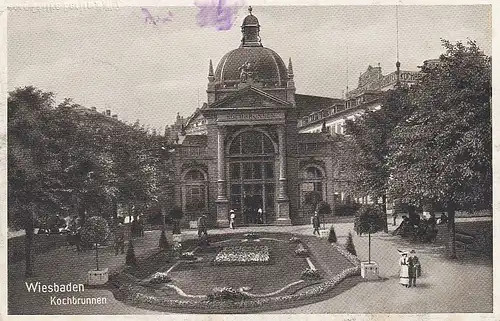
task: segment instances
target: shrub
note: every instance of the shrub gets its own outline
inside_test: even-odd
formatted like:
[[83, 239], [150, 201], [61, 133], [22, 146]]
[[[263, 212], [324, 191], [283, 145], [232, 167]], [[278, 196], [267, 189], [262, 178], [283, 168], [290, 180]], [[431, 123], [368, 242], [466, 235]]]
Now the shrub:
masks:
[[234, 289], [230, 287], [224, 287], [222, 288], [214, 288], [212, 292], [213, 293], [208, 294], [207, 296], [207, 300], [210, 301], [241, 301], [247, 298], [249, 296], [246, 294], [241, 292]]
[[337, 216], [353, 216], [358, 210], [360, 206], [359, 204], [355, 203], [349, 203], [345, 204], [336, 204], [334, 208], [334, 214]]
[[301, 274], [301, 279], [306, 280], [317, 280], [321, 278], [321, 276], [318, 270], [309, 268], [306, 268]]
[[328, 242], [332, 243], [336, 243], [337, 242], [337, 238], [333, 224], [330, 228], [328, 239]]
[[137, 264], [137, 260], [134, 249], [132, 240], [130, 240], [128, 244], [128, 247], [126, 257], [126, 265], [132, 266], [136, 266]]
[[346, 250], [353, 255], [357, 256], [357, 255], [353, 241], [352, 235], [350, 231], [349, 231], [347, 239], [345, 246]]
[[159, 247], [162, 249], [167, 249], [169, 248], [169, 244], [167, 238], [166, 239], [166, 234], [164, 229], [162, 229], [159, 241]]
[[158, 284], [167, 283], [171, 281], [171, 278], [165, 273], [160, 272], [156, 272], [152, 277], [149, 282], [151, 284]]
[[319, 215], [327, 216], [331, 214], [332, 212], [331, 206], [326, 202], [325, 201], [321, 201], [317, 204], [316, 208], [316, 212], [317, 211]]
[[304, 257], [308, 255], [308, 250], [301, 244], [300, 243], [298, 247], [295, 251], [295, 253], [296, 255]]

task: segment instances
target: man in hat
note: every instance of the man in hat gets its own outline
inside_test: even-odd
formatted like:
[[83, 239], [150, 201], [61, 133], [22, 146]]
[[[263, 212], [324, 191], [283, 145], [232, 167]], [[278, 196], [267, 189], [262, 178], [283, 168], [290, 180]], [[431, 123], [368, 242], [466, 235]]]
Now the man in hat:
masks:
[[207, 229], [206, 214], [202, 214], [198, 219], [198, 237], [200, 237], [201, 239], [202, 234], [207, 235]]
[[408, 252], [406, 251], [402, 251], [398, 250], [401, 256], [399, 263], [400, 267], [400, 276], [399, 283], [403, 285], [408, 288], [410, 283], [409, 282], [409, 263]]
[[313, 235], [318, 234], [318, 237], [320, 234], [319, 230], [320, 226], [320, 223], [319, 216], [317, 211], [315, 211], [314, 216], [312, 219], [313, 231]]
[[410, 250], [410, 255], [408, 259], [409, 264], [409, 287], [413, 286], [416, 287], [416, 278], [420, 276], [421, 272], [420, 263], [415, 250]]

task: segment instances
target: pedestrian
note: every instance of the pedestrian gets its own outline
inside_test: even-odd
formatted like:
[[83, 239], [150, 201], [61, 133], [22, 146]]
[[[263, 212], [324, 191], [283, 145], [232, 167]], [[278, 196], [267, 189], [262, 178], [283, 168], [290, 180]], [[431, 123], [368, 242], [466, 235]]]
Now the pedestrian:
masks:
[[236, 218], [235, 212], [236, 211], [232, 210], [230, 212], [230, 227], [231, 229], [235, 229], [235, 216]]
[[206, 236], [207, 234], [207, 228], [206, 215], [204, 214], [198, 218], [198, 237], [201, 238], [202, 234]]
[[414, 249], [410, 251], [409, 264], [409, 285], [411, 288], [412, 284], [415, 288], [416, 286], [416, 281], [417, 277], [420, 277], [421, 273], [421, 268], [419, 260]]
[[319, 236], [320, 234], [319, 230], [320, 226], [320, 222], [319, 218], [318, 213], [319, 212], [315, 211], [314, 216], [312, 219], [313, 231], [313, 235], [317, 234], [316, 233], [316, 231]]
[[138, 233], [140, 237], [143, 237], [144, 235], [144, 223], [143, 214], [141, 214], [138, 219]]
[[393, 219], [393, 226], [396, 226], [396, 222], [398, 215], [396, 211], [393, 211], [392, 217]]
[[122, 223], [119, 223], [116, 228], [114, 238], [114, 243], [115, 255], [122, 254], [124, 254], [124, 244], [125, 234], [124, 227]]
[[409, 265], [408, 252], [406, 251], [401, 251], [397, 250], [400, 252], [401, 256], [399, 263], [400, 267], [400, 272], [399, 283], [403, 285], [408, 288], [410, 283], [409, 282]]
[[258, 216], [257, 214], [258, 218], [257, 217], [258, 222], [256, 223], [261, 224], [263, 224], [263, 212], [262, 208], [259, 207], [259, 208], [257, 212]]

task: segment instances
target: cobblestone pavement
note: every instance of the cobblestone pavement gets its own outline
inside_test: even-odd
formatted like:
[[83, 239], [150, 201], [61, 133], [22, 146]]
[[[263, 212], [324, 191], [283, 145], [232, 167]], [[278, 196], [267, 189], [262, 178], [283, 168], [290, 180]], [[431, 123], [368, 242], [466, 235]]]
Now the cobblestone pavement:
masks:
[[[380, 281], [363, 282], [327, 300], [312, 304], [295, 308], [277, 311], [274, 313], [407, 313], [456, 312], [492, 312], [493, 270], [491, 260], [478, 257], [471, 259], [449, 260], [443, 255], [444, 249], [438, 245], [409, 245], [399, 238], [382, 233], [372, 236], [372, 259], [380, 265]], [[76, 293], [81, 297], [105, 297], [108, 304], [79, 306], [65, 305], [51, 305], [49, 293], [27, 293], [25, 282], [60, 283], [81, 283], [85, 281], [87, 271], [95, 267], [94, 251], [78, 253], [72, 247], [62, 247], [35, 257], [37, 275], [29, 280], [24, 279], [24, 260], [8, 266], [8, 292], [9, 314], [154, 314], [158, 312], [131, 307], [116, 300], [108, 290], [98, 289], [85, 289], [85, 293]], [[408, 289], [398, 285], [398, 249], [409, 249], [410, 246], [415, 249], [422, 263], [423, 275], [417, 282], [417, 287]], [[242, 227], [235, 230], [225, 229], [210, 230], [208, 234], [258, 231], [287, 232], [298, 234], [312, 234], [312, 228], [308, 226], [268, 226], [264, 227]], [[144, 238], [133, 239], [137, 256], [143, 256], [157, 248], [160, 231], [147, 231]], [[105, 248], [100, 251], [100, 266], [114, 270], [125, 262], [125, 255], [115, 256], [112, 248]], [[354, 234], [353, 238], [360, 260], [368, 260], [368, 236], [359, 237]], [[339, 244], [344, 244], [348, 231], [352, 229], [352, 223], [337, 223], [335, 227]], [[196, 230], [183, 231], [184, 237], [196, 238]]]

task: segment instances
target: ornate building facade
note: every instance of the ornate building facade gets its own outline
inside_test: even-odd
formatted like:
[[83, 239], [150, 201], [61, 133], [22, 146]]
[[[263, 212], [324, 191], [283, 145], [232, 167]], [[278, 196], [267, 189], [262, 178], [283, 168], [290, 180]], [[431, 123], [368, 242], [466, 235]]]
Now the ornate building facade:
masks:
[[287, 66], [276, 52], [263, 46], [259, 35], [260, 27], [257, 17], [253, 15], [250, 9], [241, 26], [242, 37], [240, 46], [224, 55], [214, 70], [211, 60], [209, 64], [207, 95], [207, 103], [193, 113], [182, 128], [183, 136], [175, 148], [173, 166], [175, 177], [174, 203], [181, 207], [189, 220], [194, 220], [202, 213], [208, 214], [210, 221], [219, 226], [228, 226], [229, 210], [235, 210], [238, 224], [269, 224], [284, 225], [308, 223], [317, 203], [322, 200], [332, 205], [339, 199], [335, 184], [334, 159], [330, 152], [336, 139], [327, 133], [299, 133], [298, 120], [314, 111], [333, 106], [345, 106], [344, 99], [297, 94], [291, 58]]

